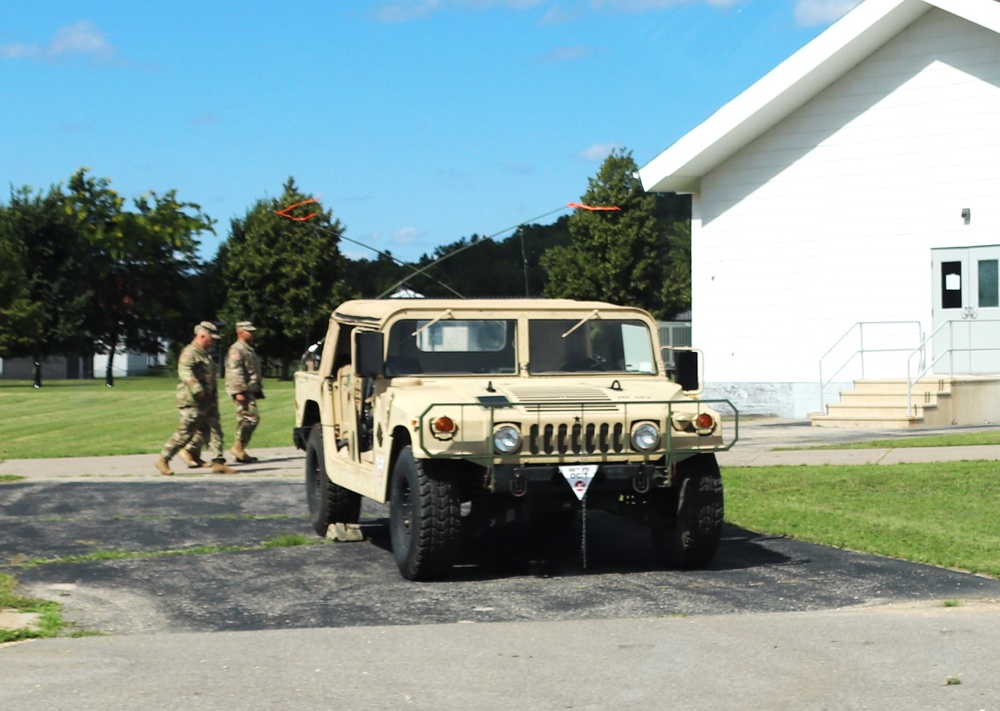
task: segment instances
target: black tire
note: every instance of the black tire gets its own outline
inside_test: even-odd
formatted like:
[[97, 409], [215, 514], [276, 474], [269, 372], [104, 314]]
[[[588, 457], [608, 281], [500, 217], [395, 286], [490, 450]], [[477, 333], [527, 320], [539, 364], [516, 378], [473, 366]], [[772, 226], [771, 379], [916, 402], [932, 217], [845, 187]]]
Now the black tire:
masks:
[[653, 544], [662, 562], [670, 568], [695, 569], [708, 565], [714, 557], [720, 544], [724, 517], [723, 485], [718, 464], [713, 454], [701, 454], [678, 463], [674, 486], [664, 492], [663, 501], [656, 502], [664, 521], [652, 529]]
[[433, 475], [427, 462], [414, 459], [411, 447], [407, 446], [401, 452], [393, 470], [390, 494], [390, 534], [394, 558], [403, 577], [410, 580], [428, 580], [441, 579], [449, 573], [457, 555], [460, 539], [461, 513], [457, 484], [448, 477]]
[[332, 482], [326, 474], [321, 425], [317, 424], [312, 427], [307, 442], [305, 464], [305, 483], [310, 520], [317, 535], [325, 536], [329, 525], [336, 523], [357, 523], [360, 517], [361, 497], [358, 493], [351, 491]]

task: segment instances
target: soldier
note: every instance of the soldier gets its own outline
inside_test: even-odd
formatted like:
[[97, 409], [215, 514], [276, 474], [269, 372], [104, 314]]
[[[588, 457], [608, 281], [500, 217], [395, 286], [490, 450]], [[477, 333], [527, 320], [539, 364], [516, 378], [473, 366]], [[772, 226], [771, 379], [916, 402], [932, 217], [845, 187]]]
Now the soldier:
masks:
[[258, 458], [250, 456], [245, 450], [259, 422], [259, 413], [256, 401], [264, 398], [262, 384], [260, 362], [252, 346], [256, 329], [250, 321], [241, 321], [236, 324], [236, 340], [229, 349], [226, 362], [225, 389], [235, 402], [237, 426], [232, 452], [236, 462], [249, 463], [256, 462]]
[[213, 473], [228, 474], [236, 471], [226, 465], [223, 453], [223, 444], [218, 407], [215, 363], [209, 352], [221, 338], [215, 325], [207, 320], [194, 327], [195, 336], [191, 343], [184, 348], [178, 359], [177, 407], [179, 411], [180, 423], [177, 430], [166, 443], [155, 464], [160, 473], [168, 476], [173, 474], [169, 466], [170, 459], [199, 433], [209, 439], [209, 447], [213, 454], [211, 469]]

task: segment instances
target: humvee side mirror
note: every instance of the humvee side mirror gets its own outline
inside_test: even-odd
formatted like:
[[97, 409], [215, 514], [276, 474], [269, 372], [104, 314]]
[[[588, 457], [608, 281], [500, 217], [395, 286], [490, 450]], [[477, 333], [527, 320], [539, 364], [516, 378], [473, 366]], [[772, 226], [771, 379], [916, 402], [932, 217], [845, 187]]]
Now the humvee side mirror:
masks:
[[384, 333], [367, 331], [357, 333], [355, 342], [356, 354], [355, 372], [362, 377], [384, 376], [384, 362], [383, 358], [384, 346]]
[[699, 361], [698, 352], [694, 350], [674, 350], [675, 376], [675, 382], [679, 384], [684, 391], [696, 391], [700, 389], [699, 374]]

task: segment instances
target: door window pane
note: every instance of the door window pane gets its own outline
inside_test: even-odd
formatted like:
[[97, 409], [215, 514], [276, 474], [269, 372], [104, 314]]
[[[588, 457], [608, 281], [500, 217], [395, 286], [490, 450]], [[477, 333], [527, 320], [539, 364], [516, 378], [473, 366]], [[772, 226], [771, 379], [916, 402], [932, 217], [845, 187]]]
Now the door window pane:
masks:
[[978, 307], [997, 307], [1000, 303], [1000, 288], [998, 288], [998, 260], [980, 260], [978, 263]]
[[942, 283], [941, 287], [942, 301], [941, 307], [944, 309], [953, 309], [962, 308], [962, 294], [961, 261], [941, 262], [941, 275]]

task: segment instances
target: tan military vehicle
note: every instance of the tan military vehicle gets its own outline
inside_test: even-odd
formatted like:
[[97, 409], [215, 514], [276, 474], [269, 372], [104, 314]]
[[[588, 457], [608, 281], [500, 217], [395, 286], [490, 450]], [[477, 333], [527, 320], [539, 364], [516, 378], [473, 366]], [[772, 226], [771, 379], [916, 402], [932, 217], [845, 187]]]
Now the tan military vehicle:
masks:
[[296, 373], [296, 446], [306, 451], [306, 485], [310, 517], [317, 534], [325, 535], [330, 525], [357, 523], [362, 497], [389, 504], [391, 548], [403, 577], [416, 580], [446, 577], [454, 562], [460, 537], [520, 518], [528, 519], [543, 536], [549, 525], [572, 522], [581, 508], [605, 510], [649, 524], [656, 550], [669, 567], [692, 568], [706, 565], [717, 551], [723, 520], [723, 487], [714, 452], [731, 447], [736, 436], [724, 439], [719, 404], [736, 413], [727, 401], [698, 400], [697, 357], [693, 351], [678, 351], [677, 377], [668, 378], [658, 343], [656, 322], [645, 311], [605, 303], [538, 299], [491, 300], [391, 299], [348, 301], [334, 311], [316, 368]]

